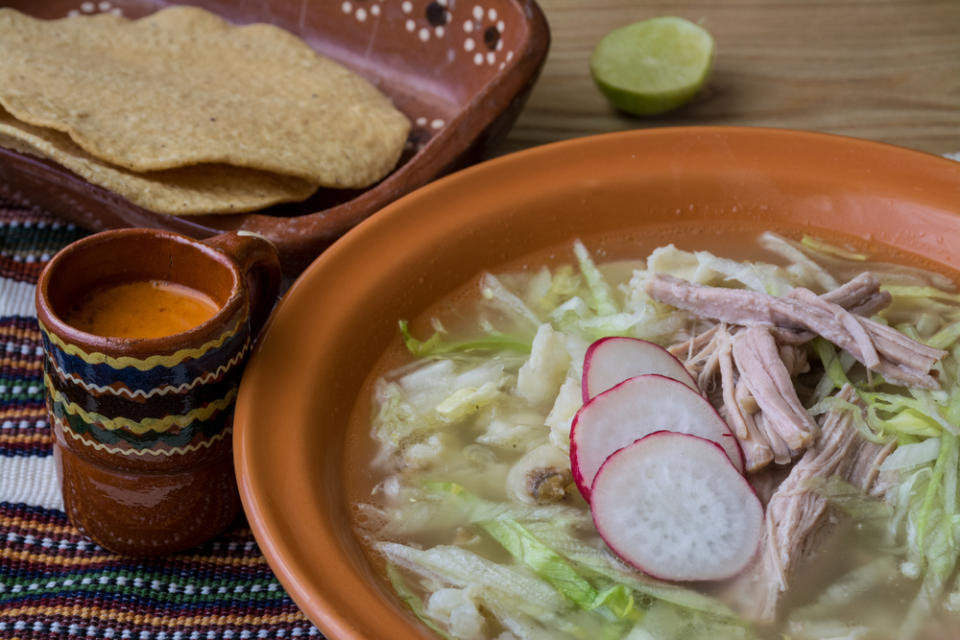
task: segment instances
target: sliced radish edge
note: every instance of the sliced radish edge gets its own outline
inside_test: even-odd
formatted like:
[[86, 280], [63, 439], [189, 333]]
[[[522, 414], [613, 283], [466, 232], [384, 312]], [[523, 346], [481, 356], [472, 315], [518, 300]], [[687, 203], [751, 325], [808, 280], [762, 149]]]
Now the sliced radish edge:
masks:
[[592, 489], [591, 511], [597, 531], [614, 553], [631, 565], [649, 575], [670, 581], [706, 581], [726, 579], [742, 571], [756, 554], [763, 531], [763, 508], [752, 487], [730, 461], [725, 451], [715, 442], [693, 435], [660, 431], [648, 435], [610, 455], [597, 474]]
[[657, 374], [646, 374], [629, 379], [596, 396], [580, 408], [572, 422], [570, 436], [570, 454], [573, 477], [583, 497], [590, 501], [591, 487], [597, 472], [608, 456], [625, 446], [655, 431], [672, 431], [694, 435], [713, 441], [723, 449], [736, 469], [743, 473], [745, 463], [741, 447], [731, 430], [710, 403], [702, 396], [679, 381]]
[[700, 391], [696, 380], [679, 359], [662, 346], [646, 340], [629, 337], [612, 336], [598, 339], [589, 345], [585, 353], [581, 387], [582, 399], [584, 403], [588, 402], [591, 398], [629, 378], [645, 374], [659, 374], [680, 381], [695, 391]]

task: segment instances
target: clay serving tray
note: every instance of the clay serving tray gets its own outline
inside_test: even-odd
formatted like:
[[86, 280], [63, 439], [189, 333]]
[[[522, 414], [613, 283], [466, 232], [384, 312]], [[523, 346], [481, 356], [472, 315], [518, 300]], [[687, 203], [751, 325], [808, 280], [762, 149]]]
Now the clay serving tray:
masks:
[[[439, 176], [478, 159], [512, 126], [543, 64], [549, 45], [549, 29], [541, 11], [533, 0], [323, 0], [260, 0], [253, 2], [202, 0], [182, 3], [202, 6], [238, 24], [267, 21], [299, 35], [315, 50], [338, 61], [375, 83], [413, 123], [406, 148], [397, 168], [381, 182], [361, 191], [322, 189], [304, 202], [271, 207], [256, 213], [180, 218], [152, 213], [84, 180], [55, 164], [0, 148], [0, 195], [42, 207], [91, 230], [131, 226], [163, 228], [202, 238], [228, 230], [242, 229], [260, 233], [278, 245], [286, 272], [294, 275], [344, 232], [388, 203]], [[174, 3], [157, 0], [0, 0], [1, 4], [41, 18], [58, 18], [74, 13], [116, 12], [135, 19]]]

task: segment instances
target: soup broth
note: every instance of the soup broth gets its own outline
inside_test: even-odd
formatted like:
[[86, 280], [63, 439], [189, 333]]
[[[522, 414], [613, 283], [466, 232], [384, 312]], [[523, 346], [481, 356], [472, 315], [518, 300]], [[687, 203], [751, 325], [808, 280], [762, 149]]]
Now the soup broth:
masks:
[[165, 337], [189, 330], [212, 318], [218, 312], [218, 305], [206, 294], [181, 284], [157, 280], [151, 280], [114, 284], [94, 289], [67, 313], [64, 319], [67, 324], [91, 334], [107, 337], [140, 339]]
[[[766, 234], [751, 245], [735, 246], [724, 256], [666, 246], [630, 260], [617, 250], [609, 262], [578, 244], [569, 261], [557, 255], [515, 271], [483, 275], [472, 289], [440, 303], [406, 330], [405, 345], [387, 353], [368, 386], [371, 407], [356, 414], [374, 445], [368, 484], [354, 482], [357, 528], [401, 597], [422, 621], [443, 636], [458, 638], [821, 638], [945, 638], [960, 635], [960, 585], [956, 573], [960, 535], [958, 477], [960, 453], [953, 403], [960, 407], [955, 350], [960, 350], [960, 306], [951, 277], [917, 268], [877, 261], [862, 250]], [[801, 288], [823, 296], [864, 272], [874, 273], [884, 305], [869, 311], [876, 323], [946, 352], [931, 368], [937, 389], [888, 381], [829, 340], [811, 335], [788, 349], [790, 378], [802, 407], [821, 427], [834, 417], [848, 435], [845, 455], [858, 458], [791, 484], [818, 454], [818, 439], [745, 473], [764, 506], [767, 529], [750, 564], [725, 580], [675, 582], [652, 578], [616, 555], [596, 530], [588, 503], [572, 481], [569, 427], [583, 403], [583, 358], [591, 342], [606, 336], [630, 336], [674, 347], [726, 324], [651, 298], [646, 288], [653, 277], [672, 276], [706, 287], [754, 292], [781, 298]], [[701, 345], [673, 349], [697, 379], [703, 394], [732, 425], [718, 372], [692, 357]], [[770, 531], [777, 531], [783, 546], [770, 545]], [[774, 504], [787, 504], [783, 515], [772, 514]]]

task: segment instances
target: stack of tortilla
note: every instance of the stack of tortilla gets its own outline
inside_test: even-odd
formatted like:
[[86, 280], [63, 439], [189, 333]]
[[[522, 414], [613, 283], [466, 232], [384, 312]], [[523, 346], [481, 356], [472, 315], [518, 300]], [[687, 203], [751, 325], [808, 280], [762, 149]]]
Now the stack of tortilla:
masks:
[[237, 27], [204, 10], [191, 7], [172, 7], [135, 21], [111, 14], [72, 17], [49, 21], [34, 19], [9, 8], [0, 11], [0, 146], [53, 160], [89, 181], [117, 193], [139, 206], [162, 214], [187, 215], [252, 211], [280, 202], [304, 200], [319, 187], [363, 188], [383, 178], [397, 164], [409, 131], [409, 121], [368, 81], [316, 52], [293, 34], [266, 23]]

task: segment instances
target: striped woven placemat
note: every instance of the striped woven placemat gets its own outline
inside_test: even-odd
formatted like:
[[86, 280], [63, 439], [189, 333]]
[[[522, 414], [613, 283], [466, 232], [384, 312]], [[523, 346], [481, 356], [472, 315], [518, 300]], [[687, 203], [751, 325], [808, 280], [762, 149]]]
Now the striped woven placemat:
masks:
[[196, 640], [212, 638], [322, 638], [320, 632], [305, 618], [274, 577], [242, 517], [224, 535], [194, 550], [160, 559], [138, 560], [112, 554], [86, 539], [69, 522], [64, 514], [51, 453], [51, 433], [44, 406], [42, 378], [42, 352], [33, 301], [35, 282], [45, 262], [62, 247], [87, 233], [46, 213], [0, 200], [0, 443], [0, 639], [101, 638], [143, 640]]

